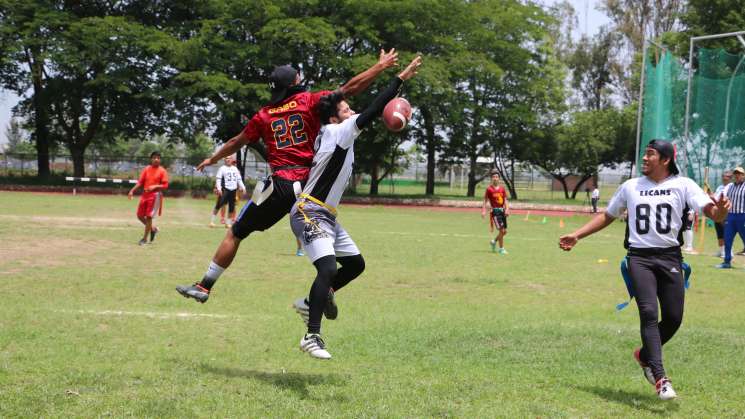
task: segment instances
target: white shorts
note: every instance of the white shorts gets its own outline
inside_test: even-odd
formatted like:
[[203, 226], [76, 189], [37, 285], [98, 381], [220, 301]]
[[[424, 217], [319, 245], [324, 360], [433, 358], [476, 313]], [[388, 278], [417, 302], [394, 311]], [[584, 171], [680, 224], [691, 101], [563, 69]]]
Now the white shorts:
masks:
[[295, 203], [290, 214], [290, 222], [293, 233], [300, 241], [306, 254], [312, 262], [322, 257], [334, 255], [338, 257], [359, 255], [360, 252], [353, 240], [330, 212], [321, 206], [311, 202], [305, 201], [301, 210]]

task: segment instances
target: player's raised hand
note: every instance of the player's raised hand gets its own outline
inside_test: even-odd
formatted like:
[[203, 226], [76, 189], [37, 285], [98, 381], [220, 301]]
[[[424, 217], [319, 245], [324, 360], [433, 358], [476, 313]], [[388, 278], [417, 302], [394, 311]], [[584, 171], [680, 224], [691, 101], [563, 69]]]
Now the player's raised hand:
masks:
[[417, 74], [418, 70], [422, 63], [422, 59], [421, 56], [417, 56], [417, 57], [413, 59], [409, 65], [397, 76], [405, 81], [413, 77]]
[[196, 170], [201, 172], [202, 171], [203, 171], [205, 167], [212, 165], [211, 159], [209, 158], [207, 158], [197, 166]]
[[572, 234], [566, 234], [568, 235], [561, 236], [559, 240], [559, 246], [562, 250], [569, 251], [576, 245], [578, 241], [578, 237], [576, 235]]
[[382, 66], [384, 69], [387, 68], [394, 67], [398, 65], [398, 54], [394, 48], [387, 52], [383, 49], [380, 50], [380, 52], [378, 64]]

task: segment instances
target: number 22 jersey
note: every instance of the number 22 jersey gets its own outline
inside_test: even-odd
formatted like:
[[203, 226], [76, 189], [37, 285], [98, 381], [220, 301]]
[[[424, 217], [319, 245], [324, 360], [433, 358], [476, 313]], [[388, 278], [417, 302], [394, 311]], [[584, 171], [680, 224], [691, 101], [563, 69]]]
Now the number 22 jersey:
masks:
[[[266, 147], [268, 163], [277, 176], [293, 181], [307, 179], [314, 155], [314, 143], [321, 127], [317, 106], [321, 97], [333, 93], [329, 90], [319, 92], [301, 92], [291, 96], [275, 105], [266, 106], [260, 109], [243, 129], [250, 142], [256, 142], [262, 139]], [[305, 166], [303, 168], [276, 170], [280, 166]]]
[[686, 208], [691, 208], [697, 212], [701, 210], [708, 204], [712, 202], [706, 193], [691, 179], [674, 175], [657, 184], [646, 176], [630, 179], [622, 184], [611, 199], [605, 212], [618, 219], [626, 208], [628, 211], [628, 245], [633, 248], [663, 248], [679, 246], [678, 234], [682, 226]]

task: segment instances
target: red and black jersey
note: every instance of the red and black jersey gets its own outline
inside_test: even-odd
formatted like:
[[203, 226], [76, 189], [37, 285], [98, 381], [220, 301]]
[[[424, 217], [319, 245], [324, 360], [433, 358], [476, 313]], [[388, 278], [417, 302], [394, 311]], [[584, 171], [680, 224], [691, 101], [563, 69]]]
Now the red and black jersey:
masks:
[[[317, 110], [317, 105], [321, 97], [333, 93], [330, 91], [302, 92], [294, 95], [277, 104], [263, 107], [251, 119], [243, 131], [251, 143], [263, 139], [267, 152], [268, 163], [277, 176], [290, 180], [304, 180], [308, 177], [314, 154], [314, 144], [319, 132], [321, 124]], [[304, 166], [303, 168], [285, 169], [275, 170], [283, 166]]]
[[490, 202], [492, 208], [504, 208], [506, 199], [506, 193], [505, 189], [501, 186], [496, 186], [489, 185], [485, 192], [485, 196]]

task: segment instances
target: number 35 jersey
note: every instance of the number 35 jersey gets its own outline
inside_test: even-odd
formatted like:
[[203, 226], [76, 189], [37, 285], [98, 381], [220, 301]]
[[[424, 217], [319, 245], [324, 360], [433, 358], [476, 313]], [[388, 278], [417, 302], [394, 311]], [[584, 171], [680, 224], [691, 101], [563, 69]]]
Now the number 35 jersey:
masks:
[[[314, 155], [314, 143], [321, 126], [317, 108], [320, 98], [331, 93], [331, 91], [322, 91], [318, 92], [301, 92], [291, 96], [275, 105], [266, 106], [260, 109], [251, 119], [243, 130], [250, 142], [256, 142], [262, 139], [266, 147], [268, 163], [277, 176], [290, 180], [303, 180], [307, 179]], [[275, 170], [280, 166], [305, 166], [301, 168]]]
[[663, 248], [680, 246], [678, 235], [683, 223], [686, 208], [692, 208], [697, 212], [701, 210], [708, 204], [712, 202], [708, 196], [694, 181], [686, 177], [672, 176], [659, 183], [654, 182], [645, 176], [627, 180], [618, 189], [610, 201], [606, 211], [610, 215], [616, 218], [620, 217], [624, 209], [628, 209], [628, 245], [633, 248]]

